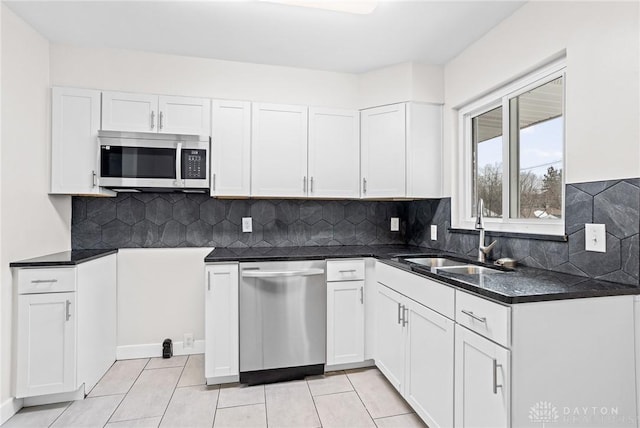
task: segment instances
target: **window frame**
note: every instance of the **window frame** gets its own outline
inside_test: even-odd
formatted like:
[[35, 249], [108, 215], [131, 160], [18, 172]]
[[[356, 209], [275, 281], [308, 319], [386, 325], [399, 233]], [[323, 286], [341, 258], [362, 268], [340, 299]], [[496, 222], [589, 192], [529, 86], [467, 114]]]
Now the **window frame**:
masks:
[[[502, 106], [502, 163], [503, 185], [502, 194], [503, 218], [485, 218], [485, 229], [491, 231], [536, 234], [556, 235], [560, 236], [565, 234], [566, 141], [566, 59], [562, 58], [532, 72], [461, 107], [458, 111], [458, 192], [452, 201], [454, 214], [452, 219], [454, 228], [474, 230], [476, 214], [472, 213], [473, 177], [473, 157], [472, 118]], [[562, 176], [562, 202], [563, 214], [561, 219], [526, 219], [510, 218], [511, 177], [510, 152], [510, 120], [509, 103], [511, 99], [554, 80], [563, 77], [563, 96], [562, 115], [563, 119]]]

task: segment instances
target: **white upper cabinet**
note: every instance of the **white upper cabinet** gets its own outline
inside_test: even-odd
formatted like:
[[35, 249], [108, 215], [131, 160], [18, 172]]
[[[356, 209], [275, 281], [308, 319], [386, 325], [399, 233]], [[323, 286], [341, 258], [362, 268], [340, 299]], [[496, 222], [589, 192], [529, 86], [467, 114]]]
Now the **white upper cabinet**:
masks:
[[361, 179], [362, 198], [442, 198], [442, 107], [437, 105], [414, 103], [400, 103], [361, 111]]
[[149, 94], [124, 93], [116, 92], [103, 92], [102, 97], [102, 130], [114, 131], [137, 132], [157, 132], [158, 126], [158, 96]]
[[362, 198], [379, 198], [404, 197], [406, 192], [405, 164], [406, 160], [406, 134], [405, 121], [406, 108], [405, 103], [368, 109], [361, 111], [361, 126], [362, 138], [361, 142]]
[[159, 112], [158, 121], [158, 132], [162, 133], [177, 134], [200, 135], [210, 136], [210, 100], [206, 99], [182, 97], [170, 96], [159, 96], [158, 101], [158, 108]]
[[52, 92], [52, 149], [51, 194], [92, 195], [113, 195], [113, 193], [99, 187], [97, 172], [98, 168], [98, 153], [97, 138], [100, 127], [100, 91], [93, 90], [59, 87], [53, 87]]
[[212, 130], [211, 167], [212, 172], [211, 181], [211, 196], [239, 196], [246, 197], [250, 196], [251, 162], [251, 102], [214, 100], [212, 104], [211, 116]]
[[407, 152], [406, 166], [407, 182], [406, 197], [411, 198], [439, 198], [443, 196], [442, 189], [442, 167], [443, 163], [442, 152], [443, 139], [442, 134], [442, 105], [407, 103], [407, 110], [406, 114], [407, 122], [406, 148]]
[[102, 92], [102, 130], [132, 132], [145, 132], [210, 136], [210, 103], [209, 99], [168, 96], [161, 96], [150, 94], [124, 93], [115, 92]]
[[309, 159], [308, 163], [309, 185], [308, 196], [323, 198], [358, 198], [360, 194], [359, 189], [359, 119], [357, 111], [325, 108], [309, 108]]
[[307, 168], [307, 106], [265, 104], [253, 104], [252, 121], [251, 178], [251, 196], [288, 197], [302, 197], [307, 196], [308, 183]]

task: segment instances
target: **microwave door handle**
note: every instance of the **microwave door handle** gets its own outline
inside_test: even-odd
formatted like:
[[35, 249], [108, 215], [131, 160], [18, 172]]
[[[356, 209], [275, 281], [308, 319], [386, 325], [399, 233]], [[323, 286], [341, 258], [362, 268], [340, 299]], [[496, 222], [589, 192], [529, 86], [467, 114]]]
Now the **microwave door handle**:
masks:
[[183, 143], [181, 142], [177, 142], [176, 149], [176, 162], [175, 166], [176, 176], [176, 182], [173, 184], [177, 187], [184, 187], [184, 183], [182, 179], [181, 163], [182, 157], [182, 147]]

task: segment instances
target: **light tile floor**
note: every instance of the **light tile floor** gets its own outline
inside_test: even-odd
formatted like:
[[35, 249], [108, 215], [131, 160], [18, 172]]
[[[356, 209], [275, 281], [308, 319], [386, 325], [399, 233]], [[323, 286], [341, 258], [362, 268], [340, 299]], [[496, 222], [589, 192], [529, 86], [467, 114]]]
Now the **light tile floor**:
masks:
[[346, 427], [350, 428], [361, 427], [426, 427], [376, 368], [334, 372], [297, 381], [248, 387], [240, 385], [205, 386], [203, 355], [174, 356], [170, 359], [159, 358], [117, 361], [83, 401], [25, 408], [4, 424], [2, 428], [21, 427], [220, 427]]

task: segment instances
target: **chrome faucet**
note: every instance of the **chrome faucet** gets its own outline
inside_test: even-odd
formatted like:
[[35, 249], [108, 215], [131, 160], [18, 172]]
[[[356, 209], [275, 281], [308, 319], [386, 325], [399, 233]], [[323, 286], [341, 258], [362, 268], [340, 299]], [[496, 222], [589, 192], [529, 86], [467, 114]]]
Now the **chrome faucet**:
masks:
[[477, 213], [477, 217], [475, 225], [475, 228], [479, 230], [478, 262], [486, 262], [486, 257], [498, 241], [493, 241], [487, 246], [484, 245], [485, 243], [484, 214], [483, 215], [484, 207], [483, 198], [478, 199]]

